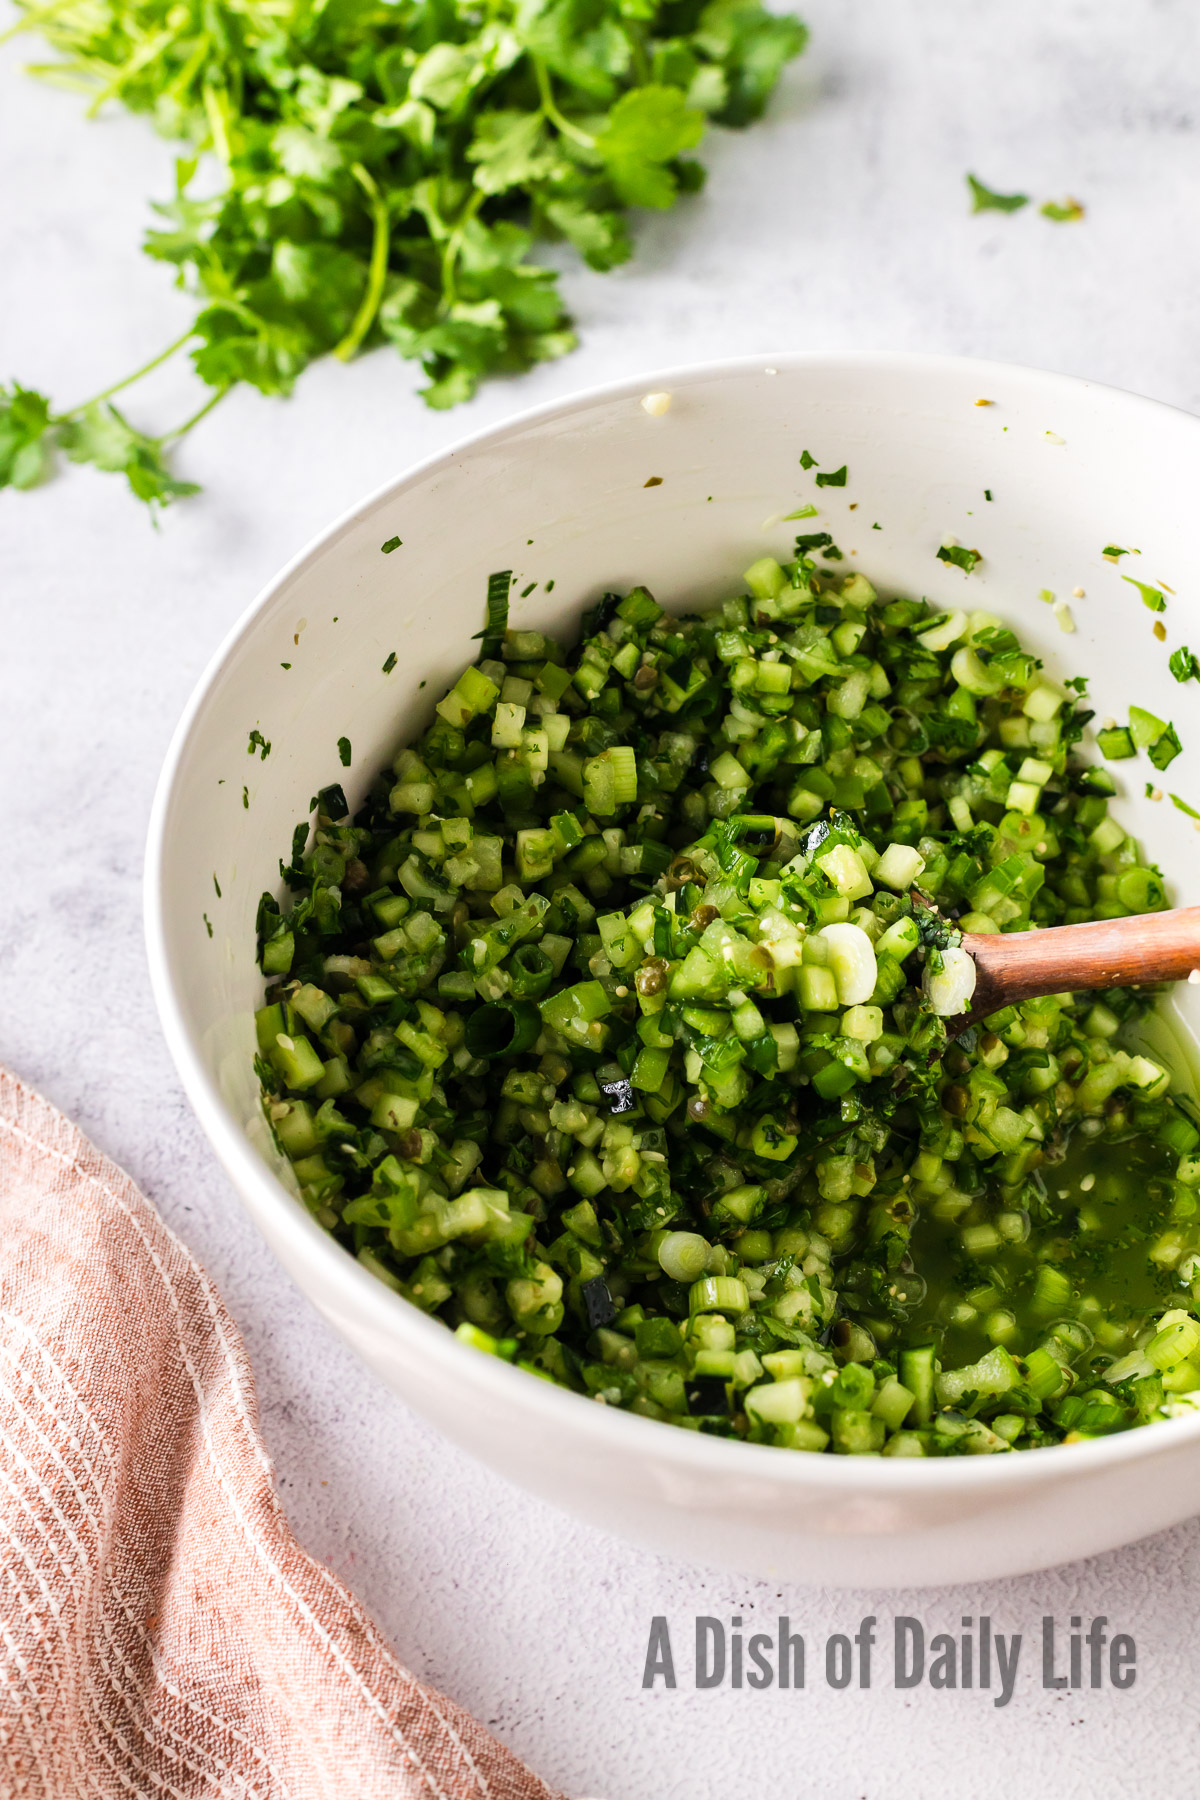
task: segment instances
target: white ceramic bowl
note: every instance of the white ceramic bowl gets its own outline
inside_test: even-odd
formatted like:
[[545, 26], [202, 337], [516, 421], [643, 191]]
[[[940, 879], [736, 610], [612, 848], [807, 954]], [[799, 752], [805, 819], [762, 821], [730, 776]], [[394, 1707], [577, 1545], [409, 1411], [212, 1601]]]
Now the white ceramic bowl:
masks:
[[[1170, 584], [1169, 640], [1184, 640], [1191, 595], [1200, 592], [1200, 421], [1157, 404], [1075, 380], [1002, 366], [913, 356], [776, 357], [657, 373], [546, 406], [466, 441], [392, 482], [317, 538], [262, 593], [215, 656], [181, 722], [157, 793], [147, 857], [147, 924], [152, 977], [169, 1045], [192, 1103], [243, 1202], [295, 1282], [379, 1374], [450, 1437], [514, 1481], [598, 1525], [679, 1557], [826, 1584], [909, 1585], [997, 1577], [1095, 1553], [1172, 1524], [1198, 1509], [1200, 1416], [1073, 1447], [946, 1462], [802, 1455], [687, 1433], [594, 1404], [473, 1351], [378, 1283], [314, 1223], [272, 1166], [252, 1066], [252, 1015], [263, 986], [255, 965], [254, 908], [318, 786], [341, 777], [353, 804], [471, 654], [489, 572], [509, 565], [537, 591], [514, 604], [515, 623], [571, 634], [581, 606], [605, 590], [642, 580], [671, 608], [720, 598], [764, 549], [787, 555], [795, 528], [779, 517], [814, 499], [853, 562], [883, 587], [1003, 612], [1056, 673], [1088, 675], [1098, 715], [1123, 715], [1131, 699], [1179, 722], [1185, 742], [1196, 738], [1194, 690], [1175, 685], [1148, 613], [1121, 573]], [[1184, 814], [1142, 798], [1145, 759], [1120, 768], [1124, 797], [1116, 808], [1185, 896], [1198, 845]], [[1189, 748], [1163, 782], [1200, 804], [1200, 754]], [[934, 557], [947, 533], [984, 553], [970, 577]], [[849, 464], [847, 486], [818, 490], [798, 459], [807, 449], [827, 471]], [[1039, 589], [1070, 598], [1078, 634], [1063, 636]], [[649, 390], [672, 393], [669, 412], [652, 418], [639, 403]], [[1100, 553], [1111, 540], [1141, 551], [1112, 566]], [[268, 760], [246, 755], [251, 727], [272, 744]], [[340, 768], [335, 744], [344, 733], [353, 741], [353, 771]]]

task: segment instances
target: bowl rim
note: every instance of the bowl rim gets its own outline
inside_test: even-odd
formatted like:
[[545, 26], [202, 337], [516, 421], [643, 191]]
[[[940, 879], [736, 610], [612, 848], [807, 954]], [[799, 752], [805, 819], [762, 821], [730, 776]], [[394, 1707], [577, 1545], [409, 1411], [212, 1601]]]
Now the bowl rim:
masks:
[[880, 1499], [892, 1493], [990, 1491], [1100, 1473], [1128, 1461], [1163, 1455], [1200, 1439], [1200, 1413], [1070, 1445], [1039, 1446], [1008, 1457], [918, 1458], [787, 1456], [777, 1448], [683, 1430], [593, 1402], [472, 1348], [372, 1276], [309, 1216], [261, 1157], [227, 1107], [187, 1027], [167, 948], [164, 876], [174, 785], [199, 719], [249, 628], [300, 568], [335, 545], [385, 499], [396, 498], [439, 466], [449, 469], [464, 456], [594, 405], [703, 383], [820, 369], [854, 376], [893, 372], [932, 379], [971, 374], [981, 382], [1077, 398], [1087, 393], [1102, 403], [1200, 427], [1200, 419], [1177, 406], [1087, 378], [992, 360], [916, 351], [775, 352], [715, 359], [641, 371], [535, 405], [463, 436], [383, 482], [311, 537], [260, 590], [224, 635], [194, 686], [168, 747], [149, 817], [143, 884], [145, 938], [152, 990], [167, 1045], [193, 1110], [246, 1211], [274, 1214], [291, 1234], [322, 1287], [384, 1339], [406, 1341], [486, 1401], [561, 1425], [563, 1437], [587, 1435], [595, 1448], [669, 1464], [722, 1482], [740, 1477], [800, 1488], [854, 1489]]

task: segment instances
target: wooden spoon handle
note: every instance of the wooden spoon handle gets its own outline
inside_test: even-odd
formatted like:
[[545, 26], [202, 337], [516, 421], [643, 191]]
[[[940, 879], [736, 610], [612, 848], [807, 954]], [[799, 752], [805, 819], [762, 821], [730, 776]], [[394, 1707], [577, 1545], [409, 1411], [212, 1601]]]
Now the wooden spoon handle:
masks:
[[1200, 905], [1157, 913], [1007, 934], [964, 934], [962, 944], [976, 962], [977, 983], [972, 1005], [973, 1017], [985, 1016], [1005, 1006], [1049, 993], [1179, 981], [1200, 967]]

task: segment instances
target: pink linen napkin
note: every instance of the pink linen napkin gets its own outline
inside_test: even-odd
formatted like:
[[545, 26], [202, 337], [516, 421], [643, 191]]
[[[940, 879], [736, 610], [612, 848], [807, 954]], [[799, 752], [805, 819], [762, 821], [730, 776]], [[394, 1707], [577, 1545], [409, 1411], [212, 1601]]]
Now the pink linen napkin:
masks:
[[469, 1715], [401, 1668], [362, 1607], [292, 1536], [274, 1490], [271, 1465], [258, 1433], [254, 1382], [241, 1339], [212, 1284], [129, 1179], [45, 1101], [0, 1071], [0, 1665], [0, 1788], [7, 1796], [59, 1800], [153, 1797], [162, 1800], [555, 1800], [555, 1794]]

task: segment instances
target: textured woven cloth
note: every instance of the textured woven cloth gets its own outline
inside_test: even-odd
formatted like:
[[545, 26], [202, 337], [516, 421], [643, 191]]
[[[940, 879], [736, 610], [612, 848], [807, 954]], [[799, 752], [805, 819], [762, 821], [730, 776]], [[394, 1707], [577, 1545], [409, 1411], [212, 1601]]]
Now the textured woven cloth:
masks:
[[149, 1796], [164, 1800], [554, 1800], [552, 1791], [471, 1717], [401, 1668], [356, 1599], [294, 1541], [275, 1494], [270, 1463], [258, 1434], [253, 1379], [240, 1337], [213, 1286], [130, 1181], [50, 1106], [11, 1077], [0, 1073], [0, 1665], [0, 1790], [6, 1799], [95, 1800]]

